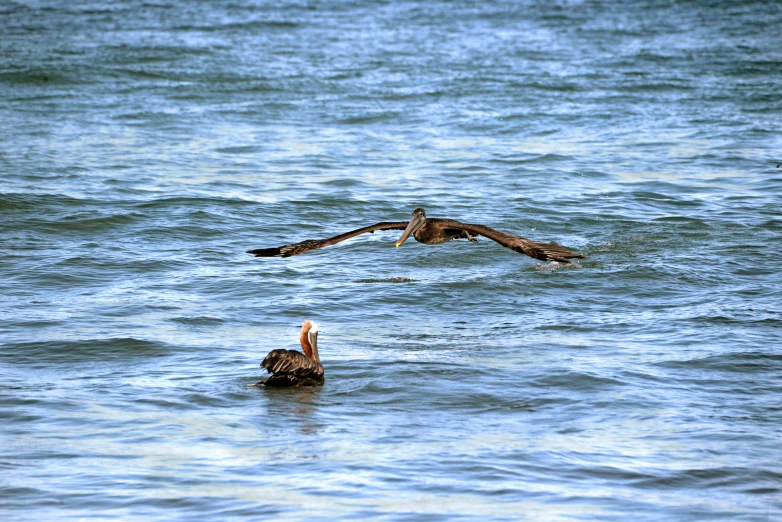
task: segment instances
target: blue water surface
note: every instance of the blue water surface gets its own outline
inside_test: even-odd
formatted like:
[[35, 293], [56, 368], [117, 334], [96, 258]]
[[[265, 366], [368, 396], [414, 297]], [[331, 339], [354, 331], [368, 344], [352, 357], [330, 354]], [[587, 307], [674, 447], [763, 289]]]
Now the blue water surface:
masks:
[[[4, 520], [612, 520], [782, 520], [782, 263], [782, 45], [782, 5], [777, 2], [301, 1], [54, 1], [0, 2], [0, 517]], [[410, 241], [396, 249], [397, 230], [366, 235], [287, 259], [254, 259], [244, 251], [327, 237], [381, 221], [405, 221], [419, 205], [432, 217], [447, 217], [565, 246], [589, 256], [574, 267], [534, 260], [485, 239], [430, 246]], [[264, 376], [258, 363], [271, 348], [295, 348], [304, 319], [318, 321], [326, 384], [321, 388], [276, 390], [246, 386]]]

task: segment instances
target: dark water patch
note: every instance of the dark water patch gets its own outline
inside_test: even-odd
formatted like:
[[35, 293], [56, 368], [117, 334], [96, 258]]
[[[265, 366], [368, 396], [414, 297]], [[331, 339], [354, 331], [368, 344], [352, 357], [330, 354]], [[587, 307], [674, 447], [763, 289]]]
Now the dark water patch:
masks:
[[664, 216], [652, 219], [653, 222], [675, 224], [679, 226], [685, 225], [690, 228], [698, 230], [708, 230], [712, 228], [710, 224], [704, 220], [690, 217], [688, 216]]
[[146, 227], [136, 232], [135, 237], [140, 240], [148, 239], [153, 240], [161, 239], [171, 242], [178, 240], [191, 240], [194, 238], [200, 238], [204, 239], [212, 237], [220, 237], [224, 236], [225, 232], [222, 228], [199, 226], [194, 224], [186, 226], [177, 225], [161, 227]]
[[622, 84], [618, 87], [620, 91], [633, 92], [640, 92], [659, 93], [689, 91], [696, 87], [689, 82], [674, 83], [644, 82], [634, 82], [631, 84]]
[[634, 380], [641, 382], [647, 382], [654, 383], [654, 386], [659, 386], [676, 385], [669, 382], [668, 378], [665, 376], [637, 370], [626, 370], [622, 372], [623, 380], [627, 381]]
[[67, 196], [60, 194], [35, 194], [13, 193], [4, 193], [0, 195], [0, 210], [18, 210], [27, 211], [38, 210], [43, 213], [43, 209], [54, 209], [89, 206], [97, 202], [90, 200], [86, 200]]
[[47, 418], [42, 415], [38, 415], [21, 413], [12, 411], [5, 411], [0, 413], [0, 419], [4, 419], [10, 422], [21, 423], [34, 422]]
[[697, 369], [736, 373], [744, 373], [751, 375], [761, 372], [778, 371], [782, 369], [782, 355], [764, 352], [742, 352], [724, 354], [686, 360], [664, 361], [656, 364], [661, 367], [681, 369]]
[[686, 320], [691, 322], [716, 325], [747, 327], [755, 326], [756, 327], [763, 327], [767, 326], [772, 327], [782, 326], [782, 313], [773, 314], [775, 317], [761, 317], [767, 313], [754, 314], [748, 313], [742, 313], [735, 316], [729, 316], [720, 314], [708, 315], [699, 315], [687, 318]]
[[564, 156], [552, 153], [552, 154], [537, 155], [531, 154], [526, 154], [518, 156], [514, 156], [496, 157], [491, 160], [493, 162], [510, 165], [519, 165], [541, 163], [553, 163], [561, 161], [567, 161], [575, 159], [575, 158], [568, 156]]
[[168, 45], [164, 44], [150, 45], [121, 43], [104, 49], [105, 56], [119, 64], [131, 62], [142, 63], [151, 63], [160, 62], [173, 63], [180, 62], [190, 56], [209, 56], [214, 52], [213, 48], [206, 46], [202, 47], [190, 45]]
[[206, 408], [223, 408], [228, 407], [233, 404], [233, 401], [229, 400], [229, 398], [219, 397], [202, 393], [189, 393], [182, 396], [183, 400], [187, 401], [188, 404]]
[[560, 406], [570, 400], [563, 398], [503, 398], [493, 393], [482, 394], [478, 393], [465, 395], [459, 394], [448, 394], [437, 397], [430, 397], [427, 402], [434, 408], [438, 410], [445, 410], [455, 413], [462, 412], [476, 414], [499, 413], [506, 414], [533, 413], [548, 407]]
[[240, 22], [220, 23], [205, 25], [177, 25], [172, 27], [173, 31], [183, 32], [187, 33], [192, 32], [202, 32], [206, 33], [219, 32], [249, 31], [247, 32], [260, 31], [270, 29], [283, 31], [295, 29], [299, 28], [299, 23], [293, 21], [275, 20], [251, 20], [253, 21]]
[[249, 206], [259, 206], [254, 201], [235, 198], [228, 198], [219, 196], [201, 197], [188, 197], [177, 196], [173, 197], [166, 197], [156, 198], [151, 200], [134, 203], [134, 208], [145, 209], [161, 209], [178, 208], [197, 209], [201, 210], [216, 207]]
[[525, 82], [511, 81], [507, 82], [507, 89], [524, 91], [533, 90], [542, 90], [551, 92], [568, 93], [577, 93], [586, 90], [584, 86], [578, 83], [570, 82], [557, 81], [557, 79], [552, 79], [549, 81], [531, 81]]
[[451, 379], [469, 375], [472, 379], [487, 371], [480, 369], [475, 370], [452, 362], [434, 363], [430, 363], [419, 361], [412, 363], [404, 361], [399, 361], [394, 364], [393, 373], [398, 382], [414, 382], [418, 381], [429, 383], [443, 379]]
[[374, 124], [399, 118], [399, 113], [388, 111], [384, 111], [382, 112], [368, 113], [340, 118], [335, 122], [342, 125], [355, 125]]
[[695, 207], [702, 206], [704, 203], [700, 201], [682, 197], [676, 197], [669, 193], [660, 193], [648, 191], [634, 191], [632, 194], [633, 200], [641, 202], [650, 202], [661, 203], [667, 206], [676, 208], [679, 207]]
[[[591, 332], [595, 329], [593, 324], [584, 325], [568, 324], [552, 324], [550, 325], [539, 325], [535, 327], [535, 329], [545, 331], [549, 330], [554, 331], [571, 332], [575, 333], [580, 332]], [[621, 321], [611, 325], [620, 328], [627, 328], [630, 326], [625, 322]]]
[[[81, 257], [69, 257], [55, 263], [50, 268], [54, 272], [47, 277], [71, 277], [88, 281], [96, 281], [109, 278], [119, 272], [124, 273], [131, 270], [143, 273], [165, 272], [190, 265], [185, 261], [174, 259], [148, 259], [138, 258], [132, 259], [112, 257]], [[134, 251], [134, 246], [129, 248]]]
[[[63, 320], [47, 319], [38, 319], [40, 320], [30, 319], [32, 320], [16, 321], [9, 321], [5, 324], [10, 328], [16, 327], [21, 328], [44, 328], [58, 326], [65, 324]], [[27, 295], [26, 291], [23, 295]]]
[[621, 380], [598, 376], [582, 372], [567, 371], [560, 374], [548, 376], [536, 379], [529, 384], [536, 387], [547, 388], [551, 387], [565, 390], [584, 391], [596, 391], [608, 387], [623, 386], [626, 384]]
[[554, 162], [567, 161], [575, 159], [575, 158], [571, 156], [561, 155], [553, 153], [549, 153], [538, 157], [533, 160], [535, 162], [546, 162], [544, 163]]
[[354, 282], [358, 283], [407, 283], [418, 282], [418, 281], [410, 278], [402, 277], [393, 277], [389, 278], [377, 278], [361, 279]]
[[718, 487], [737, 486], [746, 483], [753, 473], [752, 481], [765, 481], [774, 482], [782, 478], [781, 474], [765, 470], [761, 471], [735, 467], [722, 467], [720, 468], [694, 469], [674, 472], [664, 475], [660, 475], [634, 481], [634, 486], [641, 488], [670, 489], [686, 488], [705, 489]]
[[[42, 270], [39, 268], [33, 271], [13, 275], [13, 279], [23, 282], [34, 283], [39, 287], [45, 287], [50, 286], [49, 291], [57, 289], [69, 289], [78, 288], [83, 289], [97, 286], [106, 281], [107, 277], [111, 277], [111, 273], [104, 273], [82, 272], [78, 271], [65, 273], [53, 270]], [[16, 295], [26, 295], [25, 291]]]
[[45, 367], [51, 364], [75, 364], [87, 362], [94, 362], [143, 359], [154, 357], [162, 357], [170, 354], [174, 348], [164, 343], [149, 341], [133, 338], [123, 338], [86, 339], [79, 341], [45, 341], [33, 342], [5, 343], [0, 358], [7, 363]]
[[225, 320], [220, 318], [205, 316], [199, 316], [195, 317], [178, 317], [169, 319], [169, 321], [186, 325], [191, 326], [213, 326], [221, 324], [225, 322]]
[[[147, 68], [141, 69], [126, 67], [115, 69], [114, 73], [121, 77], [125, 77], [131, 80], [141, 81], [148, 80], [169, 80], [173, 81], [182, 80], [175, 75], [172, 75], [170, 71], [154, 71]], [[165, 114], [162, 112], [157, 113], [155, 112], [147, 110], [135, 113], [127, 113], [123, 116], [128, 119], [135, 119], [146, 115]]]
[[[164, 410], [177, 410], [186, 411], [192, 409], [192, 405], [183, 399], [144, 397], [133, 400], [133, 404], [137, 407], [145, 408], [146, 406], [150, 406]], [[158, 435], [151, 435], [151, 434], [144, 437], [149, 437], [150, 442], [157, 439]]]
[[236, 146], [234, 147], [227, 147], [215, 149], [215, 153], [216, 152], [223, 154], [247, 154], [260, 152], [264, 149], [258, 146]]
[[24, 505], [23, 499], [28, 498], [36, 499], [36, 502], [41, 501], [45, 504], [59, 504], [59, 502], [53, 499], [45, 500], [50, 492], [41, 489], [29, 487], [7, 486], [0, 486], [0, 493], [7, 499], [15, 499], [11, 504], [15, 503], [20, 506]]
[[35, 86], [48, 87], [63, 86], [78, 83], [72, 76], [67, 74], [63, 71], [47, 70], [21, 70], [5, 72], [0, 72], [0, 83], [7, 83], [13, 86]]
[[119, 229], [144, 220], [148, 217], [143, 214], [134, 212], [108, 215], [99, 215], [103, 212], [97, 211], [83, 211], [75, 214], [70, 214], [63, 216], [56, 220], [43, 219], [37, 222], [38, 228], [49, 231], [55, 231], [65, 233], [69, 232], [91, 234], [106, 232]]
[[757, 227], [761, 228], [776, 232], [782, 231], [782, 219], [775, 219], [767, 221], [758, 224]]
[[[252, 93], [271, 93], [284, 91], [284, 86], [271, 82], [256, 81], [250, 81], [234, 86], [245, 92]], [[277, 102], [278, 106], [288, 106], [292, 107], [294, 105], [290, 104]], [[264, 105], [268, 108], [273, 104], [267, 101]], [[258, 112], [265, 115], [266, 111], [263, 110]]]
[[366, 184], [359, 180], [351, 178], [338, 178], [322, 182], [319, 184], [329, 187], [346, 188], [361, 187]]

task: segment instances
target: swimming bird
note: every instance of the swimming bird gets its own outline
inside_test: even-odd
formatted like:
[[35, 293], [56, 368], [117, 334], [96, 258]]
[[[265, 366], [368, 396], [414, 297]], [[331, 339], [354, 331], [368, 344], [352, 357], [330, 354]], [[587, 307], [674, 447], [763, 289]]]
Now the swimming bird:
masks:
[[322, 385], [324, 381], [324, 370], [320, 362], [317, 343], [318, 333], [318, 326], [313, 322], [308, 320], [303, 323], [300, 335], [300, 343], [304, 353], [295, 350], [275, 349], [268, 353], [260, 365], [268, 371], [273, 376], [248, 386], [257, 386], [292, 387]]
[[417, 242], [428, 244], [440, 244], [455, 239], [466, 239], [475, 243], [478, 235], [489, 238], [503, 246], [517, 252], [542, 261], [555, 261], [573, 264], [572, 258], [587, 258], [582, 254], [574, 253], [566, 248], [555, 244], [535, 241], [480, 225], [463, 223], [449, 219], [427, 218], [424, 208], [418, 208], [413, 211], [410, 222], [381, 222], [326, 239], [318, 240], [308, 240], [275, 248], [265, 248], [246, 251], [258, 257], [289, 257], [335, 244], [363, 233], [373, 233], [378, 230], [404, 230], [396, 243], [397, 247], [401, 246], [411, 234]]

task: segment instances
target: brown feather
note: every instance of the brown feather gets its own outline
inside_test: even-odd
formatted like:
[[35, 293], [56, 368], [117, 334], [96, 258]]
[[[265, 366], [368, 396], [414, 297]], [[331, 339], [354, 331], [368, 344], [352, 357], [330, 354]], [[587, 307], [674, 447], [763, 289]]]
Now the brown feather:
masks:
[[295, 350], [277, 349], [269, 352], [260, 365], [273, 375], [284, 374], [288, 374], [299, 377], [322, 378], [324, 373], [322, 365], [302, 353]]

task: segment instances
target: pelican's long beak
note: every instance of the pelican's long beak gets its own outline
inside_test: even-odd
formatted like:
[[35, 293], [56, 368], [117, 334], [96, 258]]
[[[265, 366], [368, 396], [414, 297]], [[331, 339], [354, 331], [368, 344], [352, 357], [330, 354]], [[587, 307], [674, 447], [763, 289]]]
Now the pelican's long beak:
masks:
[[397, 248], [403, 244], [410, 235], [415, 233], [426, 222], [426, 218], [420, 215], [414, 215], [406, 228], [396, 243]]

